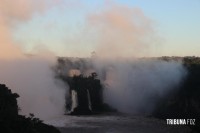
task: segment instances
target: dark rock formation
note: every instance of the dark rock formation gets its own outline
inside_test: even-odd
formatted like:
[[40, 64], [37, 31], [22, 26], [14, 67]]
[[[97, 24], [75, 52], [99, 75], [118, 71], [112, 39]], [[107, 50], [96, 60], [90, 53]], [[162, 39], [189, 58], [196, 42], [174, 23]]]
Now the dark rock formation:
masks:
[[[82, 75], [72, 77], [69, 81], [68, 79], [68, 83], [70, 87], [71, 101], [72, 102], [68, 103], [68, 110], [71, 110], [71, 114], [74, 115], [78, 114], [79, 115], [85, 115], [89, 114], [98, 113], [106, 111], [111, 111], [111, 107], [110, 109], [109, 106], [103, 103], [103, 88], [101, 84], [99, 79], [97, 79], [97, 75], [96, 73], [92, 73], [90, 76], [86, 77], [85, 77]], [[114, 111], [113, 109], [112, 111]]]
[[[53, 68], [55, 73], [55, 77], [62, 80], [70, 88], [69, 91], [70, 96], [66, 95], [66, 108], [67, 112], [72, 112], [69, 114], [78, 115], [83, 115], [106, 112], [116, 112], [116, 110], [111, 107], [107, 104], [103, 102], [103, 90], [104, 88], [101, 83], [99, 79], [97, 79], [97, 75], [94, 71], [90, 76], [85, 76], [81, 74], [83, 74], [88, 70], [95, 70], [92, 62], [93, 60], [94, 59], [84, 58], [60, 58], [62, 57], [58, 58], [56, 66]], [[104, 69], [100, 77], [104, 79], [106, 75], [105, 76]], [[75, 73], [70, 74], [71, 71], [75, 71]]]
[[17, 99], [19, 96], [18, 94], [14, 93], [12, 93], [10, 89], [8, 89], [5, 85], [1, 85], [0, 83], [0, 133], [60, 133], [57, 129], [52, 126], [44, 124], [42, 121], [37, 118], [35, 118], [33, 114], [30, 114], [29, 118], [18, 114], [18, 110], [19, 110], [17, 103]]

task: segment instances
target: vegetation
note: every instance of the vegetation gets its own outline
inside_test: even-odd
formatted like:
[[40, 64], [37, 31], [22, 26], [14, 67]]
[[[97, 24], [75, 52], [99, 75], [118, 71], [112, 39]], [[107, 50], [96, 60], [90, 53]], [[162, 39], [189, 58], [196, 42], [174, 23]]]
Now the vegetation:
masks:
[[12, 93], [10, 89], [9, 89], [4, 85], [0, 84], [0, 132], [3, 133], [60, 133], [57, 129], [52, 126], [44, 124], [40, 119], [34, 117], [34, 115], [32, 114], [28, 117], [23, 116], [18, 114], [19, 106], [18, 108], [17, 102], [17, 98], [20, 96], [16, 93]]

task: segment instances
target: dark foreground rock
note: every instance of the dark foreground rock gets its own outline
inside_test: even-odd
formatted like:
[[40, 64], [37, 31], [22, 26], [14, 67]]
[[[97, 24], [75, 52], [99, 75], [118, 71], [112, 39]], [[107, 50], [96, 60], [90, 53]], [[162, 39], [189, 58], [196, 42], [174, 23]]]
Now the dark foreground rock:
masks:
[[17, 103], [17, 99], [19, 96], [18, 94], [14, 93], [4, 85], [1, 85], [0, 83], [0, 133], [59, 133], [61, 132], [54, 127], [46, 124], [45, 124], [40, 120], [37, 118], [35, 118], [33, 114], [30, 114], [29, 118], [18, 114], [19, 107], [18, 107]]

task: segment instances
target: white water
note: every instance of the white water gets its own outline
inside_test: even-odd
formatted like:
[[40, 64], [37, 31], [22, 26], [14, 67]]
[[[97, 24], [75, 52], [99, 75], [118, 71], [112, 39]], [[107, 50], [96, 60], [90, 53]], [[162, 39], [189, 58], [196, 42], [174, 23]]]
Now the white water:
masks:
[[71, 91], [72, 99], [72, 106], [71, 111], [72, 113], [77, 106], [78, 108], [78, 103], [77, 92], [74, 90]]

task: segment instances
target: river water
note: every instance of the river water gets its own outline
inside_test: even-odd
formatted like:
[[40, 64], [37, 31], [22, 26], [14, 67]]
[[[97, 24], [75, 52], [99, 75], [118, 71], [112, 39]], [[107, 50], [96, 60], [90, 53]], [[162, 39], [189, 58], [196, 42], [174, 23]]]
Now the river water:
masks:
[[182, 125], [177, 126], [167, 125], [165, 120], [162, 120], [154, 118], [150, 116], [142, 116], [136, 115], [132, 116], [123, 114], [105, 114], [103, 115], [80, 116], [74, 116], [66, 115], [62, 116], [46, 121], [45, 123], [56, 126], [61, 132], [62, 133], [134, 133], [182, 133], [186, 133], [190, 132], [190, 128], [187, 127]]

